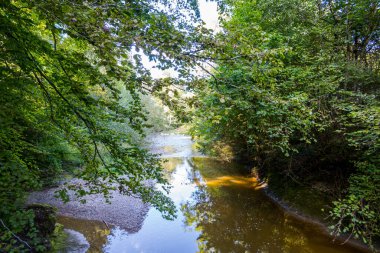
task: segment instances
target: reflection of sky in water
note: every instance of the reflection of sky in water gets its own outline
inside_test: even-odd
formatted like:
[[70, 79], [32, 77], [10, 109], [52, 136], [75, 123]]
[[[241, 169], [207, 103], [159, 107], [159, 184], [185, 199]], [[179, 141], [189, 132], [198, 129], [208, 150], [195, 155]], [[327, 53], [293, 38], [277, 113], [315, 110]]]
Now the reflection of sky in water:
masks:
[[159, 134], [157, 135], [151, 136], [150, 140], [151, 146], [151, 152], [156, 154], [160, 154], [162, 158], [188, 157], [197, 156], [201, 156], [203, 155], [192, 147], [193, 143], [190, 136], [174, 134]]
[[[104, 251], [110, 253], [154, 253], [237, 252], [294, 253], [358, 253], [358, 251], [344, 246], [333, 245], [330, 239], [320, 235], [311, 225], [298, 222], [284, 214], [260, 189], [262, 185], [253, 178], [245, 174], [243, 167], [230, 163], [220, 162], [210, 158], [202, 157], [194, 157], [191, 139], [182, 135], [156, 136], [152, 145], [159, 148], [169, 146], [174, 147], [167, 150], [167, 162], [163, 164], [166, 169], [168, 178], [172, 185], [170, 196], [178, 208], [177, 219], [171, 221], [165, 220], [157, 210], [151, 208], [148, 213], [141, 228], [137, 233], [131, 234], [119, 228], [113, 228], [111, 233], [103, 222], [73, 219], [68, 217], [61, 217], [60, 222], [69, 228], [83, 233], [91, 245], [88, 253]], [[175, 158], [168, 158], [175, 153]], [[123, 217], [128, 218], [128, 212]]]
[[155, 252], [159, 253], [232, 252], [301, 253], [352, 253], [357, 251], [338, 245], [332, 245], [329, 239], [319, 235], [309, 225], [299, 224], [286, 217], [261, 191], [257, 190], [258, 181], [238, 173], [239, 167], [229, 164], [223, 163], [207, 158], [170, 158], [166, 166], [172, 173], [170, 177], [173, 188], [170, 194], [178, 209], [178, 217], [173, 221], [166, 221], [157, 210], [151, 208], [140, 231], [134, 234], [130, 234], [120, 229], [113, 229], [112, 233], [108, 236], [104, 251], [114, 253]]
[[[114, 229], [112, 233], [108, 238], [108, 242], [104, 249], [107, 252], [142, 252], [161, 252], [165, 253], [170, 252], [197, 252], [197, 243], [196, 243], [199, 233], [190, 227], [186, 227], [184, 224], [185, 217], [183, 216], [182, 212], [178, 211], [178, 217], [174, 221], [170, 221], [163, 219], [160, 213], [156, 210], [152, 208], [149, 212], [141, 230], [137, 233], [133, 234], [128, 234], [119, 229]], [[173, 187], [171, 191], [170, 196], [179, 210], [181, 204], [190, 199], [192, 194], [195, 190], [195, 185], [190, 182], [188, 178], [188, 171], [191, 167], [184, 158], [183, 162], [173, 174], [171, 183]]]

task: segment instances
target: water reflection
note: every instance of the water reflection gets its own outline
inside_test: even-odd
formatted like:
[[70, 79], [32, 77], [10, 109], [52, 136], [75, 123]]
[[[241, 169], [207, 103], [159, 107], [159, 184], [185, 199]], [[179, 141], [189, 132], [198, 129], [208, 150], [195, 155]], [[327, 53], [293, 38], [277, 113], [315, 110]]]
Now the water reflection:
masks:
[[[172, 221], [164, 220], [159, 212], [154, 209], [150, 209], [141, 230], [137, 233], [129, 234], [120, 229], [113, 230], [104, 249], [105, 252], [115, 252], [119, 253], [128, 252], [160, 252], [165, 253], [176, 252], [197, 252], [197, 247], [196, 241], [199, 235], [198, 231], [184, 225], [185, 218], [181, 212], [178, 213], [178, 218]], [[190, 199], [193, 191], [197, 188], [188, 178], [187, 172], [191, 170], [191, 166], [186, 159], [169, 158], [165, 165], [170, 167], [168, 171], [172, 171], [170, 178], [173, 187], [171, 191], [170, 196], [178, 208], [183, 203]], [[175, 170], [171, 169], [175, 163]]]
[[285, 218], [282, 212], [260, 191], [252, 191], [260, 184], [254, 179], [235, 174], [239, 171], [234, 165], [222, 163], [205, 158], [192, 158], [193, 169], [192, 174], [194, 182], [197, 182], [197, 188], [193, 193], [191, 199], [182, 205], [181, 209], [186, 219], [186, 225], [191, 226], [201, 233], [197, 241], [199, 252], [300, 252], [304, 253], [315, 252], [355, 252], [330, 244], [329, 239], [308, 232], [292, 220]]
[[[141, 252], [185, 253], [202, 252], [222, 252], [315, 253], [331, 253], [356, 252], [348, 248], [331, 244], [330, 239], [317, 235], [310, 225], [300, 224], [288, 217], [259, 190], [261, 186], [255, 179], [244, 174], [244, 169], [236, 164], [220, 162], [212, 159], [204, 158], [170, 158], [165, 164], [167, 171], [167, 175], [173, 187], [170, 196], [180, 210], [178, 218], [173, 221], [164, 220], [159, 212], [151, 208], [140, 230], [135, 233], [129, 233], [119, 228], [113, 228], [110, 234], [100, 223], [94, 224], [92, 229], [76, 229], [84, 234], [92, 244], [92, 249], [96, 248], [106, 252], [124, 253]], [[92, 233], [94, 240], [90, 239]]]
[[92, 253], [101, 252], [103, 247], [107, 242], [107, 238], [110, 234], [110, 227], [103, 222], [99, 221], [86, 220], [80, 219], [75, 219], [70, 217], [60, 216], [56, 222], [63, 224], [66, 229], [71, 229], [79, 232], [85, 236], [90, 245], [90, 247], [86, 253]]

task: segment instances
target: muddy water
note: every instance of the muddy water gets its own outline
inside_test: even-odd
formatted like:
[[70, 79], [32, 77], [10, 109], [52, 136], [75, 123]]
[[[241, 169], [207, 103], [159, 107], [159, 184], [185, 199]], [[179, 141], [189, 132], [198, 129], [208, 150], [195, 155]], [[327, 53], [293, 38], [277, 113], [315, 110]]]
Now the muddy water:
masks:
[[[311, 225], [299, 223], [285, 215], [262, 191], [262, 185], [252, 178], [245, 174], [243, 169], [235, 164], [219, 162], [210, 158], [200, 157], [192, 149], [192, 143], [189, 137], [178, 135], [172, 136], [156, 136], [151, 139], [153, 152], [162, 153], [167, 160], [165, 166], [168, 171], [168, 177], [173, 187], [170, 194], [178, 209], [178, 218], [172, 221], [168, 221], [162, 218], [159, 212], [154, 209], [150, 208], [139, 231], [129, 232], [119, 227], [111, 227], [101, 222], [78, 220], [73, 218], [61, 217], [60, 222], [64, 224], [66, 228], [78, 231], [85, 235], [91, 246], [88, 252], [161, 252], [165, 253], [206, 252], [290, 252], [321, 253], [358, 252], [352, 249], [331, 243], [331, 239], [317, 233]], [[128, 219], [128, 213], [123, 218]]]

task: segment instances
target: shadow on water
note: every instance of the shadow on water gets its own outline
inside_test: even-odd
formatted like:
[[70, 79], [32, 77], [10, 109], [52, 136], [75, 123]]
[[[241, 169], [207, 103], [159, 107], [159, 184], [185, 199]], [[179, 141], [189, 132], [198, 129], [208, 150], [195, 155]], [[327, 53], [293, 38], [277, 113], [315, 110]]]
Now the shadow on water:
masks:
[[253, 190], [258, 188], [259, 184], [256, 180], [236, 173], [237, 169], [230, 165], [205, 158], [193, 158], [193, 176], [194, 180], [199, 182], [196, 190], [192, 195], [192, 199], [183, 204], [181, 209], [186, 218], [186, 224], [193, 227], [201, 233], [197, 241], [199, 252], [303, 252], [307, 253], [316, 252], [326, 253], [339, 252], [358, 252], [352, 249], [338, 245], [333, 245], [330, 239], [321, 235], [315, 234], [314, 228], [305, 226], [286, 216], [275, 204], [268, 200], [267, 196], [261, 190]]
[[[242, 168], [235, 164], [222, 162], [209, 158], [202, 157], [182, 158], [169, 158], [165, 165], [167, 173], [173, 187], [170, 195], [179, 210], [177, 219], [170, 221], [164, 220], [158, 211], [151, 208], [148, 213], [141, 229], [135, 233], [129, 233], [122, 229], [116, 227], [109, 230], [101, 223], [83, 223], [75, 222], [69, 226], [74, 229], [83, 233], [91, 244], [91, 252], [99, 251], [120, 253], [125, 252], [184, 252], [259, 252], [318, 253], [349, 253], [358, 252], [353, 249], [332, 243], [328, 237], [317, 234], [311, 225], [301, 224], [285, 215], [263, 192], [260, 185], [255, 179], [244, 174]], [[71, 220], [61, 220], [62, 223], [67, 226]], [[85, 225], [86, 229], [80, 227]]]

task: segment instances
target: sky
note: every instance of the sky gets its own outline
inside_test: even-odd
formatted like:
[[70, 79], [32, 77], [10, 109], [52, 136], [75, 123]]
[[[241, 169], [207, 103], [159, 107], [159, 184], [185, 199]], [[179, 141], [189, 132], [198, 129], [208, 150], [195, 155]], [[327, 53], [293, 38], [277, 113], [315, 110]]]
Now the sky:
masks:
[[200, 13], [202, 20], [206, 23], [206, 27], [212, 29], [217, 29], [218, 25], [218, 21], [217, 4], [216, 2], [212, 2], [204, 0], [198, 0], [198, 4], [200, 9]]
[[[198, 0], [198, 2], [200, 13], [201, 18], [206, 24], [207, 28], [216, 30], [218, 27], [218, 20], [217, 3], [204, 0]], [[154, 62], [150, 62], [148, 58], [144, 55], [142, 55], [142, 62], [146, 68], [150, 70], [153, 78], [160, 78], [168, 76], [173, 76], [173, 77], [177, 76], [177, 74], [174, 70], [170, 69], [166, 70], [160, 70], [156, 68], [154, 68], [155, 63]]]

